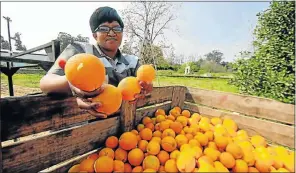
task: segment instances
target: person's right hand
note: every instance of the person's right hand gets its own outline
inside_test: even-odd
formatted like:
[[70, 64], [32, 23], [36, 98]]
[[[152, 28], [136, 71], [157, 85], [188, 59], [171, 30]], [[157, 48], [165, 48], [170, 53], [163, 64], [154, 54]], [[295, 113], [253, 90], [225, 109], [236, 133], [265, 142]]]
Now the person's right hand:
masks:
[[86, 92], [79, 89], [75, 87], [69, 83], [70, 88], [72, 91], [74, 96], [76, 96], [77, 103], [79, 108], [82, 109], [86, 110], [87, 112], [96, 117], [103, 118], [107, 118], [107, 115], [104, 114], [97, 111], [95, 110], [102, 104], [99, 102], [92, 102], [92, 98], [97, 96], [101, 93], [102, 93], [104, 89], [104, 85], [103, 85], [99, 88], [95, 90], [90, 92]]

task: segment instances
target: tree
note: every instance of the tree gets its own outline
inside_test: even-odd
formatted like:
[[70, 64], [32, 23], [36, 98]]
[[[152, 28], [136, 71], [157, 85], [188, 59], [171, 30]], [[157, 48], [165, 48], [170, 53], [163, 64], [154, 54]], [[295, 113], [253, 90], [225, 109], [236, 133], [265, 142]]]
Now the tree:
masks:
[[161, 2], [137, 1], [139, 2], [131, 2], [127, 9], [123, 10], [123, 19], [125, 22], [126, 33], [127, 37], [132, 36], [136, 38], [133, 44], [138, 48], [137, 53], [140, 53], [140, 57], [144, 63], [151, 62], [152, 57], [149, 55], [153, 54], [151, 49], [155, 43], [156, 39], [160, 37], [160, 36], [164, 36], [164, 30], [169, 29], [169, 25], [172, 21], [176, 19], [176, 11], [173, 10], [174, 3]]
[[206, 59], [206, 60], [216, 62], [218, 64], [220, 64], [223, 58], [223, 53], [218, 50], [214, 50], [205, 55]]
[[74, 37], [69, 34], [65, 32], [59, 32], [57, 39], [58, 40], [60, 41], [60, 48], [62, 52], [67, 46], [75, 41], [83, 42], [87, 42], [87, 43], [89, 42], [89, 38], [88, 37], [84, 37], [79, 34], [77, 37]]
[[1, 49], [4, 49], [9, 50], [9, 42], [7, 40], [6, 41], [2, 35], [1, 36]]
[[22, 51], [26, 51], [27, 50], [25, 45], [23, 45], [20, 37], [21, 35], [21, 33], [17, 32], [16, 32], [13, 38], [12, 36], [12, 39], [15, 40], [15, 44], [16, 50]]
[[247, 59], [243, 58], [239, 58], [234, 64], [233, 67], [235, 71], [235, 76], [233, 83], [238, 86], [242, 93], [275, 99], [287, 103], [295, 103], [295, 57], [295, 1], [272, 1], [270, 5], [269, 9], [261, 13], [258, 13], [258, 22], [254, 32], [256, 39], [253, 44], [256, 48], [253, 56]]

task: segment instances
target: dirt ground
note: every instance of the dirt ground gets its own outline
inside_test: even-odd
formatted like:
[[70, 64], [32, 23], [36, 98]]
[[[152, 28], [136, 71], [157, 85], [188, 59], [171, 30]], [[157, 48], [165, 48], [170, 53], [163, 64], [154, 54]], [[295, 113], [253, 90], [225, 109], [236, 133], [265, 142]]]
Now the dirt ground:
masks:
[[[25, 87], [16, 85], [15, 84], [13, 88], [14, 90], [14, 96], [23, 96], [28, 94], [39, 93], [42, 91], [38, 88], [33, 88]], [[8, 84], [5, 83], [1, 83], [1, 98], [8, 97], [9, 97], [9, 89]]]

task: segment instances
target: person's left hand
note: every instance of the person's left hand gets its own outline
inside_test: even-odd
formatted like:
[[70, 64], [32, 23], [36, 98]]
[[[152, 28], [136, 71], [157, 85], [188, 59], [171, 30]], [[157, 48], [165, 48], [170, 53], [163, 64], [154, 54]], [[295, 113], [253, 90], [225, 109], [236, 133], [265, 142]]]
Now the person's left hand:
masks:
[[135, 95], [135, 100], [128, 102], [132, 104], [132, 103], [136, 103], [134, 102], [138, 99], [146, 98], [145, 97], [150, 95], [152, 91], [153, 87], [153, 83], [147, 83], [143, 81], [140, 81], [139, 83], [141, 87], [141, 91], [140, 93]]

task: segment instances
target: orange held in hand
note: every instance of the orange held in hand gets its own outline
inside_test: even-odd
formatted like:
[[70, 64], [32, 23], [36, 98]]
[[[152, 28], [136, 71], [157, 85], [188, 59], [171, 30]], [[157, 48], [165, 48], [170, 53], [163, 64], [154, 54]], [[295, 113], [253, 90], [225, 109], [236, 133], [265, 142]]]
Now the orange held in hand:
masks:
[[133, 77], [129, 76], [131, 77], [127, 77], [123, 79], [122, 79], [118, 85], [118, 87], [121, 91], [122, 95], [122, 99], [127, 101], [131, 101], [135, 99], [135, 95], [140, 93], [141, 91], [141, 87], [137, 78], [135, 77]]
[[[105, 69], [104, 65], [101, 60], [97, 57], [91, 54], [84, 53], [80, 53], [73, 56], [66, 62], [65, 67], [64, 69], [67, 80], [75, 87], [83, 91], [89, 92], [98, 89], [102, 85], [105, 80]], [[63, 60], [62, 60], [58, 63], [63, 66]]]
[[142, 65], [138, 68], [137, 73], [137, 78], [139, 81], [143, 81], [147, 83], [151, 83], [155, 78], [156, 74], [154, 67], [151, 65]]
[[109, 115], [116, 112], [120, 108], [122, 101], [122, 95], [120, 89], [114, 86], [109, 84], [106, 84], [105, 83], [103, 92], [101, 93], [97, 96], [92, 99], [95, 102], [100, 102], [102, 105], [97, 108], [97, 111], [104, 114]]

